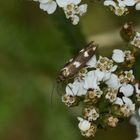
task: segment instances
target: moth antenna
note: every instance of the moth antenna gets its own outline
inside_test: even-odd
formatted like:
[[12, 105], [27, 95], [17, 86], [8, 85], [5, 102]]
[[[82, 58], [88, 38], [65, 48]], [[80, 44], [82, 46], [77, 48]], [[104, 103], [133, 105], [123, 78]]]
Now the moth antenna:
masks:
[[55, 91], [56, 88], [57, 95], [61, 96], [62, 94], [61, 95], [59, 91], [58, 87], [59, 89], [58, 83], [54, 82], [51, 94], [51, 98], [50, 96], [51, 100], [51, 104], [53, 107], [53, 98]]
[[59, 91], [58, 87], [59, 89], [59, 84], [55, 81], [52, 88], [51, 97], [50, 96], [51, 100], [51, 106], [53, 103], [53, 97], [56, 90], [57, 95], [61, 96], [62, 94], [61, 95]]
[[56, 85], [56, 82], [54, 82], [52, 89], [51, 95], [50, 99], [51, 97], [51, 107], [53, 104], [53, 97]]
[[59, 88], [58, 84], [56, 87], [57, 95], [61, 96], [60, 95]]

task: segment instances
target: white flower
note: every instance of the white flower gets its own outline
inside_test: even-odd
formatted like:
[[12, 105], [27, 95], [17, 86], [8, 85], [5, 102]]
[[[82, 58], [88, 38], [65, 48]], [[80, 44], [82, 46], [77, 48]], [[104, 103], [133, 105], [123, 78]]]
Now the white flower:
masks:
[[114, 104], [122, 106], [124, 104], [122, 99], [118, 97], [117, 97], [115, 102], [114, 103]]
[[106, 91], [106, 93], [105, 98], [109, 100], [109, 102], [114, 103], [112, 102], [116, 101], [118, 90], [112, 88], [108, 88]]
[[140, 33], [136, 32], [136, 34], [131, 42], [131, 44], [138, 48], [140, 48]]
[[[126, 97], [122, 97], [122, 98], [117, 97], [116, 102], [115, 100], [114, 104], [122, 106], [123, 105], [125, 105], [129, 111], [128, 113], [131, 113], [131, 114], [134, 113], [135, 109], [135, 105], [130, 98]], [[128, 115], [129, 115], [130, 114], [128, 114]]]
[[57, 4], [61, 7], [67, 7], [65, 6], [72, 4], [77, 5], [82, 1], [80, 0], [56, 0]]
[[81, 131], [85, 131], [89, 130], [91, 125], [89, 121], [82, 119], [84, 118], [78, 117], [79, 122], [80, 121], [78, 125], [78, 126]]
[[124, 102], [124, 104], [129, 105], [131, 106], [133, 103], [131, 99], [127, 97], [122, 97], [122, 99]]
[[90, 68], [96, 68], [97, 62], [96, 55], [95, 55], [85, 64]]
[[106, 81], [109, 80], [112, 74], [111, 72], [106, 72], [104, 75], [103, 79], [102, 80], [102, 81]]
[[61, 7], [63, 8], [65, 14], [67, 19], [71, 19], [73, 25], [74, 25], [78, 24], [80, 20], [80, 16], [82, 16], [85, 12], [86, 14], [87, 8], [87, 4], [85, 4], [79, 5], [81, 1], [82, 0], [56, 0], [57, 4]]
[[111, 88], [118, 89], [119, 88], [121, 84], [120, 83], [118, 76], [114, 74], [111, 74], [110, 78], [108, 78], [110, 79], [106, 81], [106, 84], [109, 85], [107, 86]]
[[100, 56], [98, 62], [97, 60], [96, 69], [99, 69], [100, 71], [107, 72], [113, 72], [117, 69], [117, 65], [113, 65], [113, 60], [106, 57], [104, 57]]
[[140, 2], [138, 2], [135, 7], [136, 10], [140, 10]]
[[79, 16], [75, 15], [74, 14], [71, 18], [72, 22], [73, 25], [77, 25], [78, 24], [80, 20]]
[[138, 82], [136, 85], [135, 83], [135, 89], [137, 94], [140, 94], [140, 90]]
[[113, 72], [117, 70], [118, 66], [116, 65], [114, 65], [110, 70], [110, 72]]
[[93, 121], [97, 120], [98, 117], [99, 119], [99, 115], [95, 109], [92, 109], [89, 113], [89, 118], [88, 119], [92, 121], [93, 119]]
[[[86, 63], [88, 64], [86, 64], [88, 68], [96, 68], [95, 72], [96, 78], [97, 76], [97, 81], [106, 81], [110, 78], [111, 74], [111, 72], [113, 72], [117, 69], [117, 65], [113, 66], [112, 60], [109, 59], [105, 57], [101, 57], [101, 55], [99, 59], [97, 62], [96, 55], [95, 55]], [[103, 60], [103, 64], [102, 62]]]
[[120, 106], [120, 110], [122, 114], [123, 112], [124, 117], [128, 117], [133, 114], [135, 113], [135, 105], [130, 98], [126, 97], [118, 98], [120, 97], [118, 97], [114, 104], [119, 105]]
[[121, 16], [129, 10], [126, 8], [127, 4], [126, 6], [127, 2], [126, 4], [125, 2], [121, 0], [117, 0], [117, 2], [116, 2], [112, 0], [105, 0], [104, 3], [105, 6], [110, 6], [111, 10], [114, 11], [115, 14], [119, 16]]
[[[125, 0], [117, 0], [119, 8], [120, 7], [125, 7], [126, 5]], [[128, 0], [126, 0], [126, 1], [127, 1]]]
[[88, 5], [87, 4], [83, 4], [79, 6], [79, 15], [81, 16], [87, 12], [87, 9]]
[[66, 94], [62, 96], [62, 101], [66, 106], [70, 107], [74, 105], [77, 105], [78, 101], [77, 103], [77, 96], [74, 96]]
[[73, 25], [74, 25], [78, 24], [80, 20], [80, 16], [81, 16], [86, 13], [87, 9], [87, 6], [89, 5], [85, 4], [79, 5], [81, 1], [82, 0], [55, 0], [57, 1], [51, 0], [32, 0], [34, 1], [38, 2], [37, 1], [40, 3], [40, 9], [43, 9], [41, 10], [47, 11], [48, 14], [50, 14], [54, 13], [57, 7], [57, 5], [63, 9], [67, 19], [71, 19]]
[[105, 0], [104, 3], [105, 6], [111, 6], [116, 7], [116, 3], [112, 0]]
[[116, 49], [113, 51], [112, 59], [117, 63], [121, 63], [124, 62], [125, 58], [125, 54], [122, 50]]
[[94, 121], [98, 119], [99, 118], [99, 114], [94, 107], [92, 108], [88, 107], [84, 109], [84, 118], [85, 118], [89, 121]]
[[88, 72], [84, 79], [85, 83], [84, 84], [84, 88], [88, 90], [89, 89], [99, 89], [98, 83], [99, 84], [96, 73], [94, 72], [96, 71], [91, 71], [89, 72]]
[[39, 0], [40, 4], [40, 9], [41, 9], [48, 12], [48, 14], [50, 14], [54, 13], [57, 7], [57, 5], [55, 1], [51, 0]]
[[103, 91], [99, 89], [98, 90], [94, 90], [94, 93], [97, 98], [100, 98], [103, 93]]
[[123, 72], [119, 74], [119, 79], [121, 83], [126, 84], [130, 82], [133, 82], [135, 78], [134, 73], [133, 75], [133, 70], [128, 70], [130, 71], [123, 71]]
[[37, 0], [41, 3], [46, 3], [50, 1], [51, 0]]
[[109, 80], [110, 76], [111, 76], [111, 72], [106, 72], [100, 71], [98, 68], [96, 71], [95, 69], [95, 74], [97, 78], [98, 81], [105, 81]]
[[87, 91], [83, 88], [83, 81], [81, 81], [75, 80], [73, 84], [69, 83], [66, 87], [66, 93], [67, 95], [76, 96], [80, 96], [85, 95]]
[[124, 0], [124, 4], [127, 6], [134, 6], [136, 3], [136, 1], [134, 0]]
[[121, 92], [125, 95], [124, 96], [128, 97], [133, 95], [134, 91], [134, 87], [132, 85], [128, 84], [125, 84], [121, 86], [120, 91]]
[[95, 69], [95, 74], [97, 78], [98, 81], [102, 81], [105, 75], [105, 72], [103, 72], [98, 69], [96, 71]]

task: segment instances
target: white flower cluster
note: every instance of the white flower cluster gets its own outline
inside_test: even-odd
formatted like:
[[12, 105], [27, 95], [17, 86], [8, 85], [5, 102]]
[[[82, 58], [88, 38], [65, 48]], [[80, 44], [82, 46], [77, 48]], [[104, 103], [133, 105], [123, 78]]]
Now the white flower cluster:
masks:
[[67, 19], [71, 19], [72, 23], [73, 24], [75, 25], [79, 23], [80, 17], [81, 16], [85, 14], [87, 10], [87, 4], [83, 4], [79, 5], [81, 2], [81, 0], [34, 0], [32, 1], [36, 1], [40, 3], [40, 9], [44, 10], [45, 11], [49, 14], [50, 14], [54, 13], [58, 6], [59, 7], [63, 9]]
[[[57, 7], [62, 8], [66, 16], [66, 18], [71, 20], [73, 25], [77, 25], [79, 23], [80, 19], [80, 17], [86, 13], [88, 5], [86, 4], [80, 4], [81, 2], [81, 0], [32, 0], [40, 3], [40, 9], [47, 12], [48, 14], [52, 14], [56, 11]], [[135, 7], [136, 10], [140, 10], [140, 0], [104, 0], [104, 5], [109, 7], [117, 16], [121, 16], [125, 14], [129, 13], [129, 7]]]
[[114, 11], [115, 14], [119, 16], [121, 16], [127, 13], [128, 13], [128, 8], [131, 7], [135, 6], [135, 7], [136, 10], [140, 10], [140, 1], [138, 0], [115, 0], [117, 1], [113, 0], [105, 0], [104, 3], [105, 6], [109, 6], [110, 7], [112, 11]]
[[[116, 127], [116, 126], [120, 119], [125, 118], [132, 116], [139, 107], [140, 103], [140, 92], [139, 85], [136, 81], [135, 77], [133, 73], [132, 67], [135, 61], [134, 60], [135, 58], [133, 53], [129, 50], [124, 51], [117, 49], [113, 51], [112, 58], [94, 55], [82, 70], [80, 70], [73, 80], [73, 81], [66, 85], [66, 93], [62, 96], [62, 100], [68, 107], [72, 107], [77, 106], [81, 103], [83, 103], [82, 117], [78, 117], [79, 122], [78, 126], [80, 130], [82, 135], [87, 137], [91, 137], [95, 136], [95, 134], [98, 128]], [[127, 70], [122, 69], [124, 66]]]

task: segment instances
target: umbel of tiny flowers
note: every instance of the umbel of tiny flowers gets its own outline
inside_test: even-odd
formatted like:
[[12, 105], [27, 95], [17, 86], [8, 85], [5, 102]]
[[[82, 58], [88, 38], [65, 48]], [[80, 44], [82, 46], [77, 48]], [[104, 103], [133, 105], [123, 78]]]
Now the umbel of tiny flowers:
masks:
[[86, 13], [87, 9], [87, 4], [80, 4], [81, 2], [81, 0], [34, 0], [32, 1], [36, 1], [40, 3], [40, 9], [42, 9], [42, 10], [47, 12], [48, 14], [52, 14], [56, 11], [57, 7], [61, 8], [64, 12], [66, 16], [66, 18], [71, 20], [73, 25], [75, 25], [79, 23], [80, 19], [80, 17]]
[[[77, 25], [79, 23], [80, 19], [80, 17], [84, 15], [87, 11], [88, 4], [81, 4], [81, 1], [83, 0], [32, 0], [38, 2], [39, 2], [40, 8], [41, 9], [49, 14], [53, 14], [56, 11], [57, 7], [61, 8], [64, 12], [66, 16], [67, 19], [70, 19], [73, 25]], [[140, 0], [104, 0], [104, 5], [109, 7], [117, 16], [121, 16], [126, 14], [129, 13], [129, 8], [131, 7], [135, 7], [136, 10], [140, 10]]]
[[86, 137], [94, 137], [98, 129], [103, 129], [112, 128], [116, 127], [118, 123], [121, 123], [121, 120], [125, 120], [125, 119], [135, 115], [135, 114], [140, 107], [140, 84], [138, 83], [133, 71], [132, 67], [135, 63], [135, 54], [132, 50], [139, 44], [135, 42], [136, 46], [132, 45], [132, 41], [137, 40], [137, 34], [136, 33], [130, 41], [129, 41], [131, 45], [132, 49], [123, 50], [117, 49], [113, 50], [112, 56], [106, 57], [95, 54], [86, 64], [70, 81], [66, 86], [65, 93], [62, 97], [62, 101], [66, 106], [70, 107], [74, 107], [82, 104], [81, 116], [77, 118], [79, 122], [78, 126], [82, 135]]

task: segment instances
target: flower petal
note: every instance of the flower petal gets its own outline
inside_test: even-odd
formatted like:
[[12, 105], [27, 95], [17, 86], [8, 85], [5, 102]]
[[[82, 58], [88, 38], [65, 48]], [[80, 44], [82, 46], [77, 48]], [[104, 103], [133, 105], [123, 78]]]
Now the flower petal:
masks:
[[115, 70], [119, 67], [116, 65], [114, 65], [111, 69], [110, 71], [112, 72], [117, 71]]
[[136, 1], [134, 0], [124, 0], [124, 4], [127, 6], [134, 6], [136, 3]]
[[140, 2], [136, 4], [135, 8], [136, 10], [140, 10]]
[[66, 86], [66, 90], [65, 88], [66, 92], [66, 94], [69, 95], [74, 96], [74, 94], [72, 90], [72, 84], [70, 83]]
[[73, 3], [73, 4], [77, 5], [82, 1], [80, 0], [69, 0], [69, 3]]
[[118, 89], [120, 86], [120, 82], [118, 76], [114, 74], [111, 74], [110, 79], [106, 81], [106, 84], [110, 87], [116, 89]]
[[61, 7], [65, 7], [70, 4], [75, 4], [76, 5], [80, 3], [82, 1], [80, 0], [56, 0], [57, 4]]
[[72, 23], [73, 25], [77, 25], [79, 23], [80, 19], [77, 15], [74, 15], [70, 18], [72, 19]]
[[131, 85], [129, 84], [125, 85], [127, 84], [123, 85], [120, 89], [120, 93], [121, 91], [124, 95], [124, 96], [128, 97], [133, 95], [134, 91], [134, 87]]
[[105, 2], [104, 0], [104, 5], [107, 6], [111, 6], [116, 7], [116, 3], [114, 1], [110, 0], [106, 0]]
[[56, 0], [56, 1], [58, 5], [58, 6], [63, 7], [67, 6], [69, 1], [70, 0]]
[[81, 16], [87, 12], [87, 9], [88, 5], [87, 4], [83, 4], [79, 6], [79, 12], [80, 16]]
[[51, 0], [38, 0], [39, 2], [45, 4], [43, 3], [47, 3]]
[[99, 89], [98, 84], [97, 78], [95, 74], [95, 71], [92, 71], [88, 72], [84, 79], [85, 81], [84, 88], [88, 90], [89, 89]]
[[122, 106], [124, 104], [122, 99], [118, 97], [117, 97], [115, 102], [114, 103], [114, 104]]
[[106, 73], [101, 71], [97, 69], [96, 71], [95, 69], [95, 76], [96, 76], [98, 81], [102, 81]]
[[109, 80], [111, 76], [111, 72], [106, 72], [103, 78], [103, 81], [105, 81]]
[[125, 104], [131, 106], [133, 103], [131, 99], [127, 97], [122, 97], [123, 100]]
[[96, 56], [95, 54], [86, 64], [89, 68], [96, 68], [97, 61]]
[[113, 52], [112, 58], [116, 63], [120, 63], [124, 62], [125, 58], [125, 55], [123, 51], [118, 49], [115, 49]]
[[135, 89], [137, 94], [140, 94], [140, 90], [138, 82], [136, 85], [135, 83]]
[[40, 9], [41, 9], [48, 12], [48, 14], [50, 14], [54, 13], [57, 7], [57, 6], [56, 2], [52, 1], [51, 2], [45, 3], [40, 3]]
[[85, 131], [89, 130], [89, 129], [91, 125], [89, 121], [83, 119], [83, 120], [80, 118], [77, 119], [81, 121], [79, 122], [78, 126], [81, 131]]

